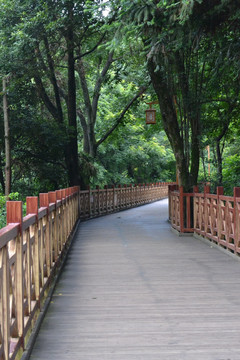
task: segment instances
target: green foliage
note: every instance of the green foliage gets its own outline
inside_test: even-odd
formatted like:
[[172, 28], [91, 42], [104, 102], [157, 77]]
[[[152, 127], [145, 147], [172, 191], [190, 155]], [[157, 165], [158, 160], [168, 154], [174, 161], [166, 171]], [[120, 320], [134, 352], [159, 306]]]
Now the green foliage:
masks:
[[126, 123], [119, 127], [118, 129], [99, 149], [97, 158], [98, 162], [96, 168], [97, 172], [95, 177], [93, 177], [91, 183], [93, 186], [98, 185], [102, 186], [106, 184], [129, 184], [154, 182], [163, 181], [173, 181], [175, 178], [175, 160], [167, 138], [163, 131], [159, 130], [159, 121], [156, 127], [144, 124], [144, 110], [138, 118], [132, 114]]
[[240, 187], [240, 157], [239, 153], [236, 153], [225, 157], [224, 162], [223, 173], [223, 177], [224, 181], [223, 183], [224, 189], [224, 193], [228, 195], [233, 195], [233, 187]]
[[[0, 5], [0, 74], [11, 74], [8, 95], [11, 123], [12, 189], [23, 195], [32, 195], [68, 186], [68, 178], [65, 149], [74, 126], [68, 124], [67, 78], [66, 31], [70, 23], [74, 28], [76, 92], [76, 106], [86, 118], [88, 113], [77, 65], [79, 53], [85, 53], [83, 61], [90, 100], [96, 95], [96, 86], [110, 51], [114, 49], [114, 60], [102, 83], [99, 94], [96, 121], [92, 130], [97, 143], [114, 124], [128, 102], [149, 80], [147, 61], [152, 55], [156, 64], [155, 72], [164, 74], [171, 92], [176, 96], [179, 132], [183, 139], [187, 165], [189, 169], [194, 161], [190, 161], [193, 131], [190, 124], [199, 121], [199, 133], [197, 138], [202, 159], [199, 176], [199, 180], [207, 180], [207, 159], [205, 147], [211, 145], [211, 177], [215, 185], [221, 182], [229, 189], [239, 184], [238, 147], [240, 70], [239, 11], [235, 1], [208, 2], [200, 0], [168, 1], [133, 0], [109, 1], [80, 1], [74, 3], [72, 20], [69, 24], [68, 9], [71, 2], [50, 0], [40, 1], [1, 0]], [[77, 124], [79, 161], [92, 186], [110, 184], [175, 180], [175, 160], [167, 138], [164, 134], [158, 104], [156, 108], [158, 113], [157, 126], [146, 126], [144, 122], [146, 102], [158, 99], [151, 85], [144, 95], [133, 104], [115, 131], [99, 146], [96, 157], [84, 152], [84, 131], [79, 118]], [[53, 84], [53, 72], [60, 90], [63, 117], [61, 121], [53, 118], [36, 89], [35, 74], [39, 76], [49, 100], [56, 109], [57, 100]], [[4, 172], [4, 143], [3, 116], [0, 110], [0, 172]], [[217, 158], [217, 145], [220, 150], [222, 159]], [[220, 174], [220, 159], [223, 165], [222, 180]], [[49, 45], [51, 60], [46, 46], [46, 38]], [[49, 66], [52, 61], [53, 69]]]

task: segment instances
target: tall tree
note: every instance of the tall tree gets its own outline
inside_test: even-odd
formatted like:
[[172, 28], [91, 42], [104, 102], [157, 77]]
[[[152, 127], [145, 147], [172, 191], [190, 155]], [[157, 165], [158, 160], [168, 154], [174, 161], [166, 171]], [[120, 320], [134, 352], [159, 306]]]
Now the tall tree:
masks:
[[[109, 28], [110, 24], [106, 24], [106, 19], [103, 15], [100, 5], [101, 1], [81, 1], [77, 2], [66, 0], [61, 2], [53, 0], [33, 2], [29, 0], [23, 3], [18, 0], [10, 1], [4, 0], [0, 8], [0, 16], [2, 28], [2, 40], [10, 50], [7, 59], [9, 65], [11, 56], [22, 68], [26, 69], [24, 76], [34, 82], [41, 100], [64, 135], [64, 156], [70, 185], [79, 184], [85, 185], [88, 181], [84, 175], [85, 170], [79, 160], [80, 147], [78, 142], [79, 136], [79, 126], [77, 116], [80, 120], [83, 136], [83, 152], [91, 157], [95, 157], [97, 149], [117, 127], [132, 104], [145, 90], [144, 85], [140, 90], [136, 85], [136, 92], [124, 107], [112, 126], [106, 129], [101, 138], [97, 138], [95, 130], [97, 118], [99, 99], [102, 87], [107, 78], [108, 72], [114, 61], [114, 51], [107, 46], [108, 41], [114, 32]], [[17, 68], [16, 62], [13, 66], [11, 61], [11, 66]]]
[[3, 105], [4, 121], [4, 125], [5, 145], [5, 195], [7, 196], [10, 194], [11, 190], [11, 156], [10, 137], [10, 127], [9, 122], [10, 124], [9, 113], [8, 101], [7, 92], [7, 84], [8, 80], [7, 77], [4, 77], [2, 82], [3, 86]]
[[[148, 70], [159, 102], [164, 128], [171, 144], [176, 160], [179, 181], [188, 191], [197, 182], [198, 178], [202, 128], [202, 121], [204, 117], [203, 105], [213, 89], [209, 87], [213, 68], [211, 68], [213, 62], [220, 58], [216, 56], [216, 43], [213, 39], [212, 34], [206, 30], [211, 28], [211, 21], [214, 21], [216, 31], [219, 14], [223, 18], [218, 24], [225, 20], [226, 10], [226, 2], [218, 1], [193, 1], [179, 2], [174, 0], [164, 1], [157, 0], [153, 1], [142, 0], [135, 2], [122, 0], [122, 18], [134, 21], [135, 32], [140, 35], [145, 45]], [[204, 10], [203, 15], [200, 16], [199, 9]], [[131, 26], [129, 21], [127, 26]]]

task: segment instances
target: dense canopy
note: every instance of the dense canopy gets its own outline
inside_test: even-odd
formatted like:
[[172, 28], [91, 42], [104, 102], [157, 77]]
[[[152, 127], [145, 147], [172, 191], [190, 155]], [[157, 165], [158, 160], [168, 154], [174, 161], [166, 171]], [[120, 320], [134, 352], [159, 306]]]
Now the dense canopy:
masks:
[[[175, 181], [177, 171], [179, 183], [187, 189], [198, 183], [211, 180], [213, 186], [224, 185], [230, 193], [233, 186], [240, 186], [239, 143], [240, 36], [239, 32], [240, 12], [239, 1], [211, 0], [121, 0], [97, 1], [45, 0], [0, 0], [0, 69], [3, 85], [0, 118], [0, 181], [3, 192], [14, 191], [23, 195], [36, 193], [70, 185], [92, 186], [109, 184], [142, 183], [161, 181]], [[154, 101], [157, 112], [157, 124], [145, 125], [145, 111], [148, 107], [147, 103]]]

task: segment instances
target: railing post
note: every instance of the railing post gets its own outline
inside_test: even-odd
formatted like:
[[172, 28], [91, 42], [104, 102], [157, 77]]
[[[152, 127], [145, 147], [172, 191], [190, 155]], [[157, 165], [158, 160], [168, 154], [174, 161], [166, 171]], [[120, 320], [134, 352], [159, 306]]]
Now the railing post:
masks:
[[71, 186], [69, 189], [68, 187], [69, 203], [69, 230], [68, 234], [70, 235], [71, 232], [73, 227], [73, 189]]
[[80, 193], [81, 189], [79, 185], [78, 187], [78, 219], [80, 219]]
[[168, 185], [168, 207], [169, 217], [169, 221], [171, 221], [171, 193], [173, 188], [172, 185]]
[[97, 192], [97, 203], [98, 215], [100, 215], [100, 188], [97, 184], [96, 188]]
[[[47, 208], [47, 214], [45, 218], [46, 219], [45, 226], [45, 240], [46, 256], [47, 276], [49, 277], [51, 272], [52, 262], [52, 237], [50, 234], [51, 226], [49, 216], [50, 218], [49, 209], [49, 200], [48, 193], [40, 193], [39, 196], [39, 204], [40, 208], [43, 207]], [[43, 223], [43, 219], [41, 219], [41, 231], [40, 250], [41, 254], [39, 255], [42, 257], [42, 253], [44, 234]], [[42, 265], [43, 261], [43, 258], [40, 262], [41, 266], [41, 273], [42, 285], [44, 282], [44, 277]]]
[[108, 214], [108, 187], [106, 184], [104, 187], [105, 191], [106, 203], [106, 214]]
[[[66, 191], [64, 188], [62, 191], [61, 189], [62, 206], [62, 218], [63, 224], [62, 228], [63, 244], [65, 244], [67, 239], [67, 232], [66, 227], [67, 229], [66, 220], [67, 222], [66, 217], [67, 216], [66, 209]], [[80, 191], [79, 194], [79, 198], [78, 202], [79, 210], [79, 217], [80, 215]]]
[[38, 226], [38, 197], [27, 197], [26, 200], [26, 211], [27, 215], [32, 214], [36, 215], [36, 221], [34, 225], [34, 238], [33, 259], [33, 265], [34, 279], [34, 283], [35, 295], [38, 306], [40, 309], [40, 279], [39, 262], [40, 256], [39, 251], [39, 247]]
[[205, 236], [207, 232], [208, 220], [208, 203], [207, 194], [211, 193], [210, 192], [210, 187], [211, 186], [208, 185], [204, 186], [204, 234]]
[[91, 212], [92, 214], [91, 209], [91, 189], [89, 185], [87, 186], [88, 194], [88, 204], [89, 218], [91, 218]]
[[118, 198], [119, 202], [118, 200], [119, 205], [119, 209], [123, 208], [122, 207], [122, 193], [121, 184], [118, 185], [119, 191], [118, 193], [119, 199]]
[[142, 204], [142, 184], [138, 184], [138, 205]]
[[127, 206], [127, 185], [125, 184], [123, 185], [124, 191], [124, 208], [128, 207]]
[[217, 240], [219, 244], [221, 238], [222, 222], [222, 210], [221, 201], [219, 197], [224, 194], [224, 188], [222, 187], [217, 187]]
[[69, 192], [69, 188], [65, 188], [64, 191], [65, 189], [65, 217], [66, 233], [66, 241], [69, 235], [69, 230], [70, 226], [69, 228], [70, 216], [70, 201]]
[[236, 253], [238, 248], [239, 248], [240, 227], [240, 222], [239, 215], [240, 217], [239, 208], [239, 203], [236, 199], [240, 198], [240, 187], [234, 187], [234, 237], [235, 253]]
[[179, 213], [180, 227], [180, 232], [183, 233], [184, 231], [184, 190], [183, 186], [180, 186], [179, 189], [179, 207], [180, 215]]
[[53, 212], [54, 216], [53, 233], [53, 244], [54, 258], [54, 262], [56, 263], [58, 259], [59, 254], [58, 245], [58, 221], [56, 205], [56, 200], [57, 200], [56, 196], [56, 192], [49, 192], [49, 202], [50, 204], [54, 204], [54, 210]]
[[199, 188], [198, 186], [194, 186], [193, 189], [194, 196], [193, 201], [193, 229], [195, 232], [197, 220], [197, 196], [196, 198], [195, 193], [199, 193]]
[[193, 188], [193, 192], [196, 193], [200, 192], [199, 191], [199, 187], [198, 186], [194, 186]]
[[133, 203], [135, 207], [137, 203], [137, 202], [136, 198], [137, 200], [137, 186], [135, 183], [132, 188]]
[[37, 196], [35, 197], [27, 197], [26, 200], [26, 213], [27, 215], [32, 214], [36, 215], [37, 217], [38, 215], [38, 198]]
[[113, 184], [112, 186], [113, 192], [112, 190], [113, 198], [113, 213], [115, 210], [115, 187]]
[[130, 189], [130, 206], [133, 207], [133, 189], [132, 184], [129, 185]]
[[21, 340], [22, 347], [24, 348], [24, 341], [23, 337], [24, 325], [24, 280], [23, 257], [23, 238], [22, 223], [23, 219], [22, 212], [22, 201], [7, 201], [7, 224], [12, 223], [19, 223], [19, 233], [16, 239], [16, 276], [15, 280], [16, 292], [16, 300], [15, 298], [17, 311], [16, 317], [17, 319], [17, 331], [18, 335]]
[[[62, 251], [64, 245], [63, 224], [64, 221], [63, 216], [63, 205], [62, 196], [62, 192], [61, 190], [57, 190], [56, 193], [56, 201], [57, 199], [56, 207], [56, 211], [58, 219], [58, 223], [59, 239], [59, 250]], [[78, 214], [78, 205], [77, 203], [77, 209], [76, 207], [74, 211], [75, 213], [75, 217], [77, 212]], [[60, 206], [58, 205], [59, 203], [60, 201]]]
[[8, 360], [9, 360], [9, 356], [10, 334], [10, 298], [9, 300], [10, 294], [10, 279], [9, 258], [9, 254], [7, 246], [2, 247], [2, 279], [1, 294], [2, 304], [1, 309], [2, 323], [2, 327], [1, 332], [2, 330], [3, 354], [3, 359]]

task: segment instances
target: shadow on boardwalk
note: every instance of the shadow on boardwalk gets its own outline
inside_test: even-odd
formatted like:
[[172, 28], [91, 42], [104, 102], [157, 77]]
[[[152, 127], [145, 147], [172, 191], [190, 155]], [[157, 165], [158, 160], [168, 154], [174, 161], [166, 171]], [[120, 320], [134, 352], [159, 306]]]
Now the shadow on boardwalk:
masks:
[[192, 237], [178, 237], [172, 233], [167, 221], [167, 199], [158, 202], [82, 223], [78, 231], [62, 274], [33, 350], [30, 360], [158, 360], [209, 360], [240, 360], [240, 262], [205, 243]]

